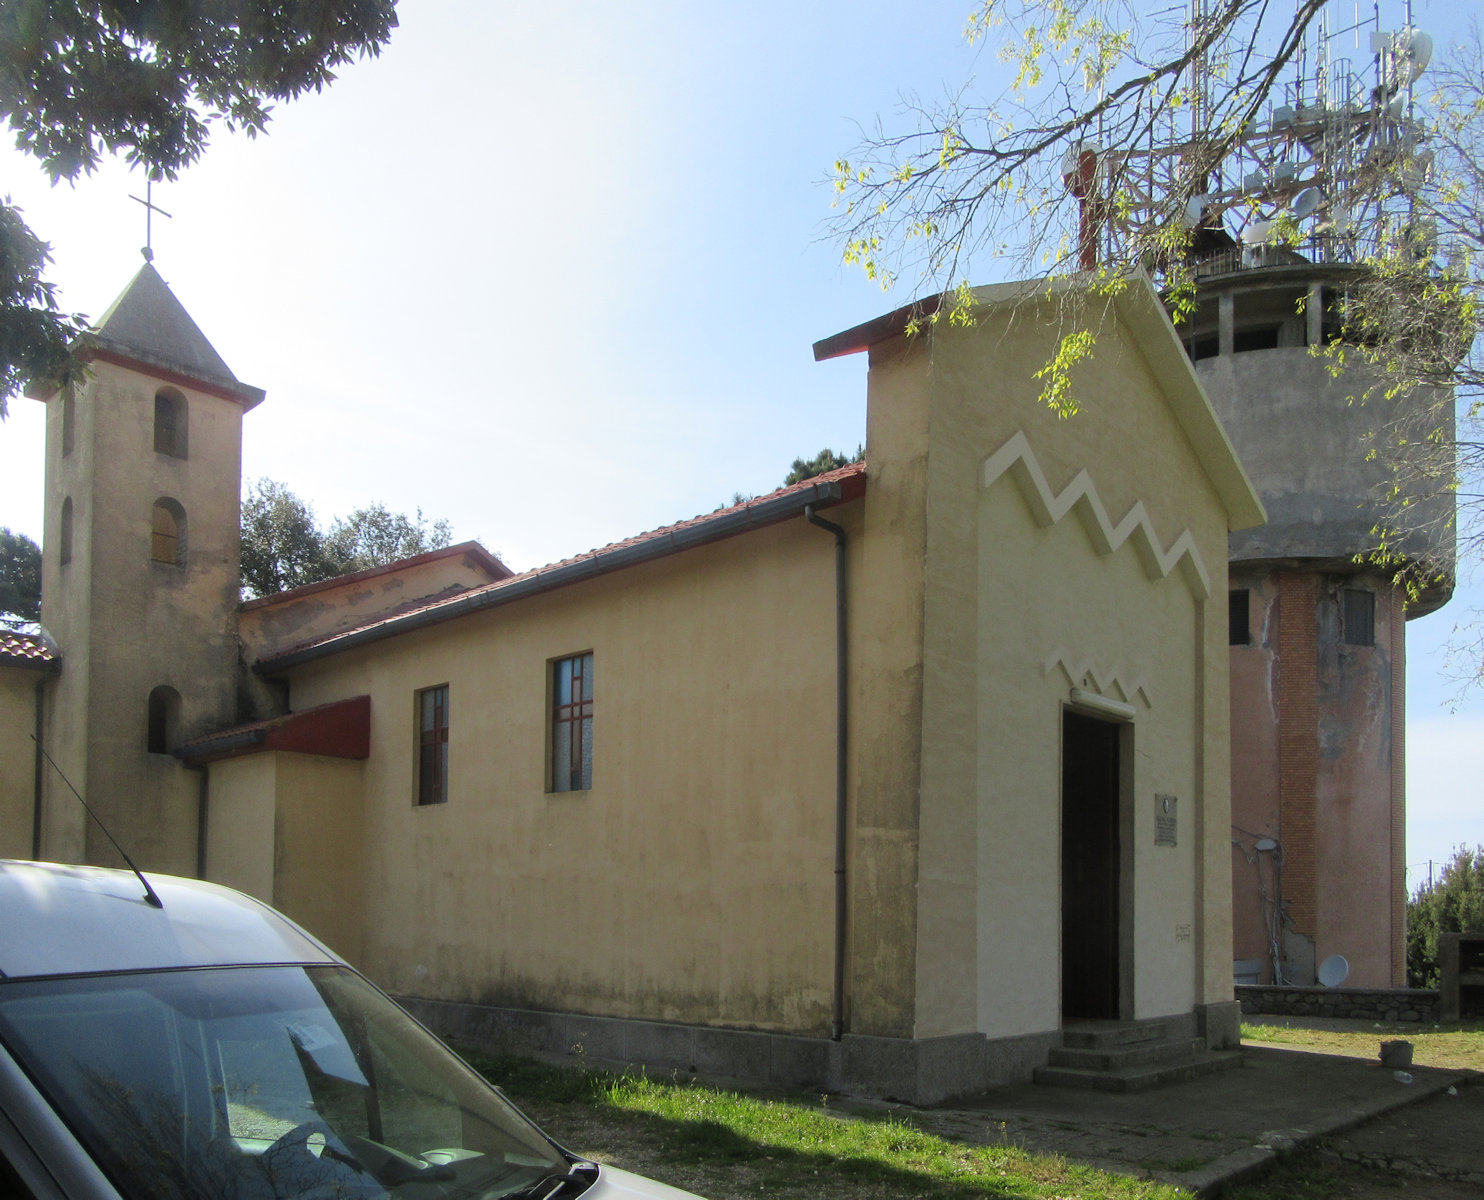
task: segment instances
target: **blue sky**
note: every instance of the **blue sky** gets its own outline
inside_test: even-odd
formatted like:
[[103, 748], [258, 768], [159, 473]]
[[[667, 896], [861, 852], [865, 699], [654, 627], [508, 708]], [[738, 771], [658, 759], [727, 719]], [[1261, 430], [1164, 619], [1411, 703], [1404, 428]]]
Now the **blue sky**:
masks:
[[[880, 114], [888, 124], [904, 92], [934, 98], [998, 67], [961, 41], [969, 0], [823, 0], [714, 6], [668, 0], [606, 6], [402, 0], [399, 29], [382, 57], [350, 68], [328, 91], [279, 108], [265, 138], [220, 137], [181, 181], [156, 188], [155, 264], [233, 370], [269, 396], [246, 420], [243, 477], [278, 479], [312, 502], [322, 522], [372, 501], [451, 520], [457, 538], [477, 538], [521, 570], [777, 487], [794, 456], [864, 440], [865, 365], [860, 357], [814, 364], [811, 343], [903, 302], [844, 266], [824, 235], [830, 166]], [[1444, 858], [1456, 841], [1484, 841], [1484, 810], [1476, 780], [1484, 705], [1476, 696], [1452, 714], [1440, 647], [1466, 608], [1484, 606], [1477, 587], [1409, 629], [1409, 864]], [[2, 184], [53, 248], [64, 305], [97, 316], [137, 270], [143, 236], [142, 181], [114, 163], [73, 187], [50, 188], [34, 162], [0, 148]], [[41, 405], [20, 398], [0, 431], [0, 524], [41, 535]], [[1437, 0], [1418, 0], [1415, 21], [1442, 39], [1461, 22]]]

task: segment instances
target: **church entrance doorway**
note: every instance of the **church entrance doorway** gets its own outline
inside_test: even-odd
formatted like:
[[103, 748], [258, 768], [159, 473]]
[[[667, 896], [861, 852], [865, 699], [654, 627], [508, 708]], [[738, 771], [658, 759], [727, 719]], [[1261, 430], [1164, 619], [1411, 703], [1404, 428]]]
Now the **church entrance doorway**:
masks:
[[1119, 841], [1119, 725], [1068, 711], [1063, 714], [1061, 856], [1062, 886], [1062, 1017], [1066, 1019], [1117, 1019], [1119, 1015], [1120, 846]]

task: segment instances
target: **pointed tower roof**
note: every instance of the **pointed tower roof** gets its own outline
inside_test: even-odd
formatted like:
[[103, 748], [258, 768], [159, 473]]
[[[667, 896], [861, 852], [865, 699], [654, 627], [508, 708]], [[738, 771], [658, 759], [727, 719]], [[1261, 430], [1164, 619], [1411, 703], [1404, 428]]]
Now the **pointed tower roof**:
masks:
[[85, 339], [85, 354], [145, 368], [242, 404], [245, 411], [257, 405], [266, 396], [263, 389], [239, 382], [151, 263], [147, 261]]

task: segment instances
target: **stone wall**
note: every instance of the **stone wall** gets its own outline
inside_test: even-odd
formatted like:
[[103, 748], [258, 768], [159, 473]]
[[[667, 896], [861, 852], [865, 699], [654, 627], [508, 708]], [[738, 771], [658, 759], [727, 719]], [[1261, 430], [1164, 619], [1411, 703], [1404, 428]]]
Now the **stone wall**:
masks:
[[1440, 992], [1429, 989], [1370, 989], [1303, 986], [1237, 985], [1234, 990], [1243, 1014], [1257, 1014], [1302, 1017], [1325, 1017], [1403, 1023], [1437, 1023], [1441, 1018]]

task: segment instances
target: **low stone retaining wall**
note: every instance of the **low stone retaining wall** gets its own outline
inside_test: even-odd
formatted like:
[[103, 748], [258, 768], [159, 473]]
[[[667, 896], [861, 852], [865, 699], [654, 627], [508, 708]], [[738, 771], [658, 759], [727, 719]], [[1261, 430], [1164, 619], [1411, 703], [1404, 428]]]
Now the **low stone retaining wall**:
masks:
[[1234, 990], [1243, 1014], [1278, 1015], [1300, 1017], [1328, 1017], [1401, 1023], [1437, 1023], [1441, 1018], [1440, 992], [1429, 989], [1370, 989], [1311, 986], [1237, 985]]

